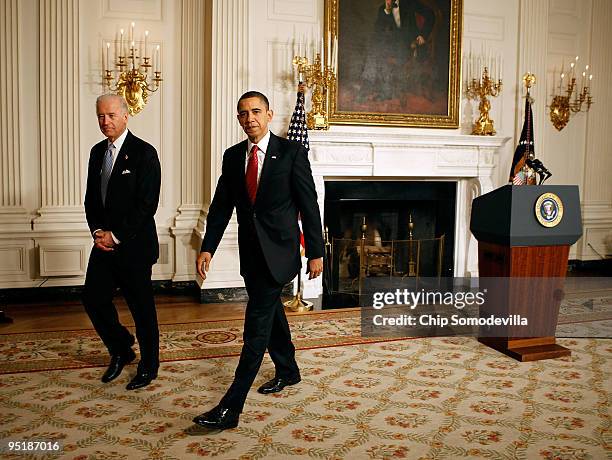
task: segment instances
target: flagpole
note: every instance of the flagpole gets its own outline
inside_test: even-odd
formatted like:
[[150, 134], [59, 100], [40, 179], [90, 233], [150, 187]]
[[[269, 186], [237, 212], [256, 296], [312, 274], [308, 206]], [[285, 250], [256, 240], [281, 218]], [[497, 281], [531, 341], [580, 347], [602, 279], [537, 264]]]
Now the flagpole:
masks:
[[[305, 89], [300, 73], [298, 77], [299, 81], [296, 104], [291, 120], [288, 132], [288, 139], [298, 141], [309, 151], [309, 146], [305, 116], [304, 100], [303, 96]], [[308, 301], [303, 300], [302, 284], [301, 279], [301, 267], [297, 276], [297, 286], [296, 293], [292, 299], [284, 302], [283, 304], [286, 310], [292, 312], [302, 312], [311, 311], [313, 307], [313, 303]]]

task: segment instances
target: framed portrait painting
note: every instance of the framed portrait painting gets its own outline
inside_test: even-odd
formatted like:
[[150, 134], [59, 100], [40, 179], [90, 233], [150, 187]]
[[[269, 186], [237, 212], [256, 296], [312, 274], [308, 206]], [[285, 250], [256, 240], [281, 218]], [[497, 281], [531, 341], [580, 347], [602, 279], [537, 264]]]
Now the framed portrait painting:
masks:
[[337, 45], [337, 78], [329, 93], [329, 122], [333, 124], [357, 124], [446, 128], [457, 128], [459, 121], [461, 28], [462, 24], [462, 0], [326, 0], [326, 37], [335, 37]]

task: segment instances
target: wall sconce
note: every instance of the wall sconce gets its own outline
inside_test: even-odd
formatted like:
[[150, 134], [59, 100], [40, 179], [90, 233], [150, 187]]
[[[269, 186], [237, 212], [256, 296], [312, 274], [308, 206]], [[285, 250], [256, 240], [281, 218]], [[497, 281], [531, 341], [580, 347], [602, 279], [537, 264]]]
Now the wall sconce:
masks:
[[[115, 72], [110, 66], [111, 43], [107, 42], [102, 54], [105, 58], [104, 73], [104, 81], [109, 90], [123, 97], [127, 103], [130, 115], [134, 115], [141, 112], [148, 100], [149, 93], [157, 91], [162, 80], [161, 76], [160, 47], [156, 45], [154, 59], [148, 55], [148, 39], [149, 31], [145, 31], [143, 49], [137, 48], [136, 45], [142, 43], [134, 41], [134, 31], [135, 23], [132, 21], [126, 45], [129, 47], [124, 50], [124, 29], [120, 29], [120, 39], [118, 45], [118, 52], [115, 48], [115, 57], [112, 61], [117, 69], [117, 78]], [[152, 87], [149, 81], [149, 73], [152, 69]]]
[[583, 111], [587, 113], [594, 102], [590, 92], [590, 83], [594, 75], [588, 73], [590, 65], [586, 65], [585, 69], [582, 73], [581, 88], [579, 91], [576, 82], [575, 70], [580, 56], [576, 56], [574, 61], [570, 65], [567, 87], [563, 91], [563, 84], [566, 76], [563, 71], [562, 66], [557, 95], [557, 86], [553, 76], [553, 97], [550, 106], [550, 119], [555, 128], [560, 131], [566, 126], [570, 119], [571, 114]]

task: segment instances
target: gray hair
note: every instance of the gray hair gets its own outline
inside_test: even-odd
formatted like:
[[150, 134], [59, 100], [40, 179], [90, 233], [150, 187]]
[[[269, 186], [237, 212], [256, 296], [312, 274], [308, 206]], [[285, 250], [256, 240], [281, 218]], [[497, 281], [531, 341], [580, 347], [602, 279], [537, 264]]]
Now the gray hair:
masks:
[[118, 102], [124, 114], [129, 112], [128, 111], [128, 106], [126, 100], [122, 96], [112, 93], [107, 93], [97, 97], [96, 102], [96, 110], [97, 108], [99, 103], [105, 100], [110, 99], [114, 100]]

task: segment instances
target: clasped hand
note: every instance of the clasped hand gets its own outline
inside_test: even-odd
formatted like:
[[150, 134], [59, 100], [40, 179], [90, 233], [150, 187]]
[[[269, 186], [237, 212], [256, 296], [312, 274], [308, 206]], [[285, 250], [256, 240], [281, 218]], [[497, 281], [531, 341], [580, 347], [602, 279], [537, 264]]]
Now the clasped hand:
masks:
[[98, 230], [94, 235], [94, 239], [95, 247], [103, 251], [108, 252], [114, 250], [115, 243], [113, 239], [110, 231]]

